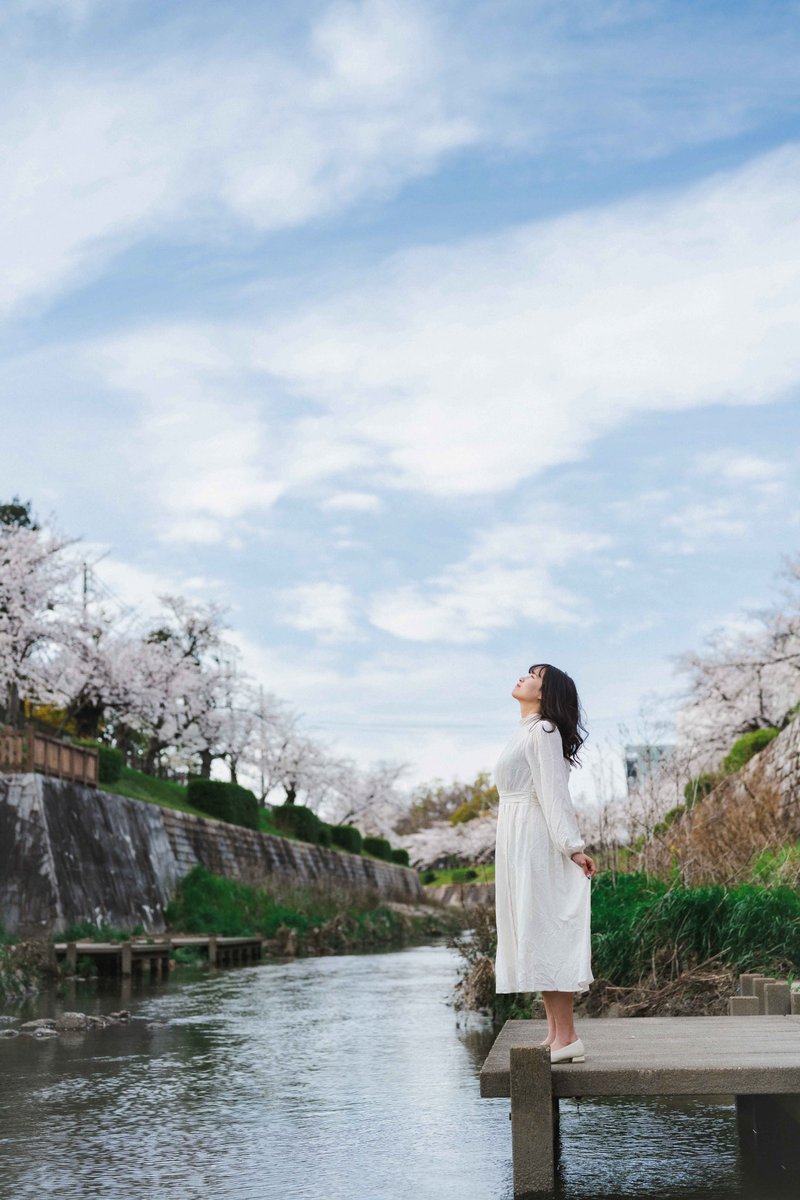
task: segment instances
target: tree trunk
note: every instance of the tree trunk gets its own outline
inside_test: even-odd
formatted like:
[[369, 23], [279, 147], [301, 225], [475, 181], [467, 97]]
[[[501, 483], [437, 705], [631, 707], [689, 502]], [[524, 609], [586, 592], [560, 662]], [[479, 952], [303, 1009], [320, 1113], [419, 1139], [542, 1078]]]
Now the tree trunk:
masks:
[[6, 720], [9, 726], [13, 728], [17, 728], [20, 722], [20, 701], [19, 690], [16, 682], [12, 681], [8, 686], [6, 716]]
[[156, 772], [156, 764], [161, 749], [161, 745], [158, 739], [154, 737], [149, 740], [144, 767], [144, 773], [155, 776]]
[[202, 778], [210, 780], [213, 757], [209, 749], [205, 748], [200, 753], [200, 774]]

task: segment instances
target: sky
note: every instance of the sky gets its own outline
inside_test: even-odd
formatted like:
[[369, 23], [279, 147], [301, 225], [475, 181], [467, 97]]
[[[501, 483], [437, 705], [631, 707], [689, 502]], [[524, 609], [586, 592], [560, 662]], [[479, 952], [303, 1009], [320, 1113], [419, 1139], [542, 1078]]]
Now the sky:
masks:
[[510, 689], [533, 662], [553, 662], [575, 679], [595, 754], [610, 740], [640, 739], [644, 708], [670, 722], [685, 684], [676, 663], [720, 625], [736, 629], [776, 598], [781, 560], [800, 549], [800, 335], [800, 8], [799, 4], [500, 0], [215, 3], [211, 0], [6, 0], [0, 12], [3, 82], [0, 250], [0, 476], [4, 500], [16, 493], [84, 543], [98, 584], [145, 612], [165, 590], [224, 604], [247, 670], [302, 714], [306, 732], [361, 763], [406, 762], [406, 783], [468, 777], [492, 767], [520, 715]]

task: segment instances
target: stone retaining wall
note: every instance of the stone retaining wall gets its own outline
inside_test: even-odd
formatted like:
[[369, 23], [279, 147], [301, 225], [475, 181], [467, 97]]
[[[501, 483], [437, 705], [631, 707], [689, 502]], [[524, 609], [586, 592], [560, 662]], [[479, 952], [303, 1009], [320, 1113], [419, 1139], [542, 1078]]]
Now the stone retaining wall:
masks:
[[260, 886], [279, 881], [303, 884], [322, 879], [354, 890], [372, 886], [383, 900], [419, 900], [423, 894], [416, 870], [251, 830], [35, 774], [0, 774], [0, 920], [7, 931], [26, 938], [53, 932], [81, 919], [127, 928], [141, 923], [149, 933], [164, 930], [164, 910], [179, 880], [198, 862], [214, 873]]

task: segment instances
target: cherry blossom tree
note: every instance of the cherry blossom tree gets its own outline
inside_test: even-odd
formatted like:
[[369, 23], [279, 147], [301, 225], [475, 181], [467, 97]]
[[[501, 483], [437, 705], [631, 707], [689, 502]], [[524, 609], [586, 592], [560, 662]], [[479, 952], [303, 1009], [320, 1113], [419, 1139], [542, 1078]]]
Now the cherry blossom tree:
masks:
[[713, 769], [735, 740], [747, 732], [769, 727], [783, 729], [797, 712], [800, 699], [800, 560], [800, 556], [783, 561], [783, 599], [768, 608], [753, 611], [739, 624], [715, 630], [707, 639], [704, 650], [689, 652], [677, 658], [677, 668], [688, 680], [677, 722], [678, 742], [689, 751], [695, 770]]
[[408, 764], [382, 761], [367, 768], [359, 768], [353, 761], [345, 760], [339, 767], [337, 790], [328, 803], [326, 819], [333, 824], [355, 824], [366, 835], [393, 838], [396, 822], [408, 810], [409, 796], [398, 785], [408, 769]]
[[22, 698], [27, 697], [43, 702], [53, 699], [49, 664], [77, 615], [74, 600], [74, 581], [79, 567], [67, 552], [71, 543], [58, 534], [13, 522], [0, 524], [0, 703], [3, 719], [14, 725], [20, 720]]
[[163, 610], [158, 622], [142, 638], [125, 640], [115, 663], [118, 716], [144, 738], [146, 742], [145, 771], [152, 774], [164, 751], [170, 751], [179, 763], [189, 766], [193, 756], [201, 754], [208, 744], [200, 724], [213, 702], [219, 680], [223, 622], [221, 609], [215, 604], [192, 604], [180, 596], [164, 595], [159, 597]]

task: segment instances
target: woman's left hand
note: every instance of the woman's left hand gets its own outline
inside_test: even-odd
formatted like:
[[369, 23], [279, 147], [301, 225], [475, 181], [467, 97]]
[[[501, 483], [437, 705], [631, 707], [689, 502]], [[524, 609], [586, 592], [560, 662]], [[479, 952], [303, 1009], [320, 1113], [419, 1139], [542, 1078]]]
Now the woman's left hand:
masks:
[[593, 859], [585, 853], [579, 851], [574, 853], [571, 857], [572, 861], [579, 865], [587, 877], [591, 878], [596, 872], [596, 865]]

